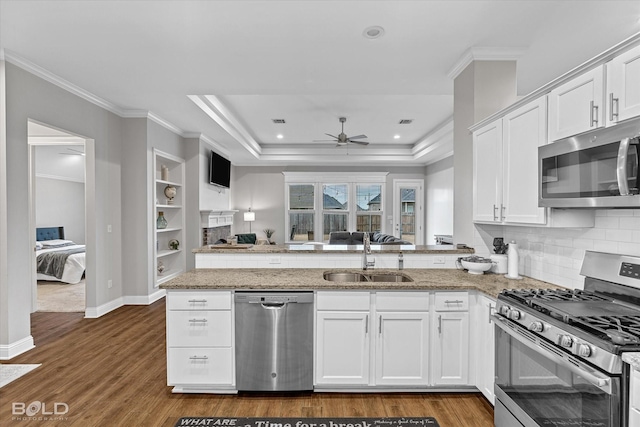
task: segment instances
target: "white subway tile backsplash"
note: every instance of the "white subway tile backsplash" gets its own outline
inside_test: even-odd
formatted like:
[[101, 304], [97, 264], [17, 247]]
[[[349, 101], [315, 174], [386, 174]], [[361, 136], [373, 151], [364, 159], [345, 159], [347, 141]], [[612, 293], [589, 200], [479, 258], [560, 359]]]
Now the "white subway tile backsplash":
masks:
[[615, 229], [619, 228], [620, 217], [615, 217], [603, 216], [605, 217], [596, 216], [595, 221], [595, 229]]
[[[595, 227], [580, 229], [568, 228], [524, 227], [509, 226], [497, 227], [484, 227], [484, 241], [496, 237], [504, 237], [506, 242], [514, 240], [518, 243], [521, 260], [520, 266], [522, 274], [552, 283], [573, 288], [582, 288], [584, 279], [579, 273], [585, 250], [627, 254], [640, 256], [640, 209], [611, 209], [595, 211]], [[487, 248], [492, 254], [492, 247]]]

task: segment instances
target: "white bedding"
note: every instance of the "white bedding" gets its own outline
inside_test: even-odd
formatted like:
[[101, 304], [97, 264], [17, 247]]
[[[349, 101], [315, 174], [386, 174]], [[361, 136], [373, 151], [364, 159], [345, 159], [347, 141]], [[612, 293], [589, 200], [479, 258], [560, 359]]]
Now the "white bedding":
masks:
[[[67, 258], [61, 279], [56, 278], [55, 276], [51, 276], [39, 273], [37, 273], [37, 280], [58, 281], [73, 284], [79, 283], [85, 270], [85, 252], [73, 254]], [[36, 251], [36, 257], [42, 253], [65, 250], [80, 248], [85, 248], [85, 245], [72, 245], [55, 248], [45, 249], [40, 249]]]

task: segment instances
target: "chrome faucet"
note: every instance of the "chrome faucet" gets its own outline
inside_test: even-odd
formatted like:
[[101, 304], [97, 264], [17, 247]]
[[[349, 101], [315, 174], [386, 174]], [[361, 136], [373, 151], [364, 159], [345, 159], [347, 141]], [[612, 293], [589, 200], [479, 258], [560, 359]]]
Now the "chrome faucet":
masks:
[[363, 262], [362, 267], [364, 271], [371, 267], [372, 269], [375, 265], [375, 259], [372, 259], [370, 262], [366, 256], [371, 254], [371, 250], [370, 237], [369, 233], [365, 231], [363, 234]]

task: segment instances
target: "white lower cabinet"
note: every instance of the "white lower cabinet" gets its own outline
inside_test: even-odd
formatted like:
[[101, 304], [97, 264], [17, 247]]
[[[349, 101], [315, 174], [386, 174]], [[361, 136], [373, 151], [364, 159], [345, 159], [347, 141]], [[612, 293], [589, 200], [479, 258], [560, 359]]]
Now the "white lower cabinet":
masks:
[[432, 372], [434, 385], [469, 385], [469, 351], [470, 347], [469, 334], [469, 296], [467, 292], [435, 292], [435, 306], [433, 332], [433, 344], [432, 355], [433, 359]]
[[231, 291], [181, 291], [167, 290], [167, 375], [168, 385], [175, 386], [174, 391], [183, 392], [227, 392], [234, 389], [235, 382], [232, 295]]
[[630, 375], [629, 396], [629, 426], [640, 426], [640, 373], [632, 366]]
[[428, 385], [429, 320], [428, 312], [386, 312], [378, 313], [377, 317], [375, 365], [376, 369], [375, 381], [377, 385]]
[[479, 294], [477, 298], [475, 321], [473, 326], [475, 342], [472, 347], [475, 349], [476, 375], [476, 386], [493, 405], [495, 400], [494, 388], [495, 380], [495, 326], [491, 317], [495, 310], [496, 304], [496, 300], [492, 298]]
[[369, 312], [350, 312], [318, 311], [316, 319], [316, 361], [315, 378], [318, 385], [328, 384], [337, 385], [367, 385], [369, 381]]
[[428, 386], [429, 292], [371, 292], [367, 291], [353, 292], [328, 291], [316, 293], [317, 312], [316, 319], [316, 364], [315, 381], [318, 386], [358, 387], [367, 386]]

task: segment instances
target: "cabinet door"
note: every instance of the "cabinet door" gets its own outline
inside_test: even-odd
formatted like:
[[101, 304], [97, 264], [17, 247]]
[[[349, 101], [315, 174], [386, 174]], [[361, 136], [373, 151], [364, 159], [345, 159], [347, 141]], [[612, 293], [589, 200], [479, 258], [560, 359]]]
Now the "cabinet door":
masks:
[[428, 344], [429, 332], [428, 325], [429, 321], [427, 312], [410, 312], [396, 313], [386, 312], [377, 314], [375, 330], [376, 336], [376, 385], [428, 385]]
[[370, 337], [369, 312], [325, 312], [321, 311], [317, 313], [316, 334], [316, 384], [321, 385], [333, 384], [338, 385], [365, 385], [369, 383]]
[[510, 113], [503, 118], [503, 196], [504, 214], [503, 218], [504, 222], [535, 224], [545, 224], [545, 208], [538, 207], [538, 147], [546, 143], [546, 100], [544, 96]]
[[620, 121], [635, 117], [640, 115], [640, 46], [639, 46], [620, 55], [607, 64], [607, 125], [612, 125]]
[[604, 79], [604, 65], [585, 73], [551, 91], [548, 96], [549, 108], [549, 140], [553, 141], [578, 134], [604, 126], [604, 93], [603, 89]]
[[433, 381], [434, 385], [469, 385], [469, 312], [435, 312], [433, 360]]
[[495, 401], [494, 389], [495, 379], [495, 337], [494, 324], [490, 317], [494, 310], [496, 305], [495, 300], [484, 296], [480, 296], [479, 301], [476, 323], [477, 337], [475, 352], [478, 356], [476, 360], [476, 386], [493, 405]]
[[502, 120], [498, 120], [476, 131], [473, 136], [473, 220], [483, 222], [500, 222], [500, 211], [502, 188], [501, 176], [502, 154]]

